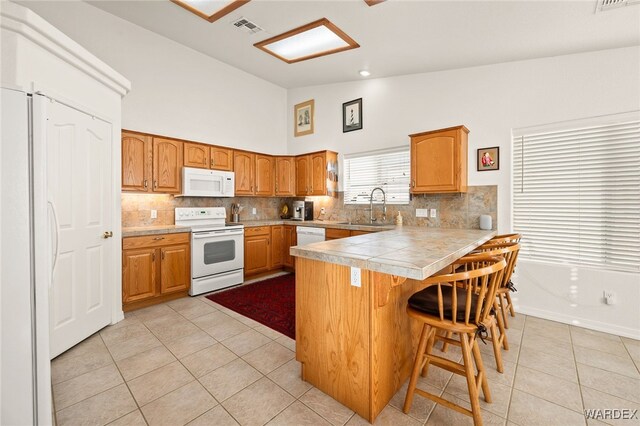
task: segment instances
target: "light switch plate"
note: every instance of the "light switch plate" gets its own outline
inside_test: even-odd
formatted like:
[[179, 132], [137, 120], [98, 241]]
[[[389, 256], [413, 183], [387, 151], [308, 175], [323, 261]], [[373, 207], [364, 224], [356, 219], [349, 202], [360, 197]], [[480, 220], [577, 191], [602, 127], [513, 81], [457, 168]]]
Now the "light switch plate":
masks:
[[257, 210], [256, 208], [252, 208], [252, 213], [253, 215], [257, 214]]
[[157, 211], [156, 209], [152, 209], [150, 212], [150, 216], [152, 219], [156, 219], [157, 217]]
[[428, 217], [428, 209], [416, 209], [416, 217]]
[[361, 269], [356, 267], [351, 267], [351, 285], [357, 287], [361, 287]]
[[430, 209], [430, 217], [432, 218], [436, 218], [436, 213], [437, 215], [436, 209], [432, 209], [434, 208]]

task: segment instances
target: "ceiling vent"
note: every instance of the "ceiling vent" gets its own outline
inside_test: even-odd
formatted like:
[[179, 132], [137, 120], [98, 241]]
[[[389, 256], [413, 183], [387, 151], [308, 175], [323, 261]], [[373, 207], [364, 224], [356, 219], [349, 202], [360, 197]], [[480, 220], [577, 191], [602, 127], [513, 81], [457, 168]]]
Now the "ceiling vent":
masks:
[[632, 5], [636, 5], [640, 4], [640, 0], [597, 0], [596, 12], [602, 12], [626, 6]]
[[240, 29], [249, 34], [254, 34], [264, 30], [253, 22], [243, 17], [241, 17], [231, 23], [236, 27]]

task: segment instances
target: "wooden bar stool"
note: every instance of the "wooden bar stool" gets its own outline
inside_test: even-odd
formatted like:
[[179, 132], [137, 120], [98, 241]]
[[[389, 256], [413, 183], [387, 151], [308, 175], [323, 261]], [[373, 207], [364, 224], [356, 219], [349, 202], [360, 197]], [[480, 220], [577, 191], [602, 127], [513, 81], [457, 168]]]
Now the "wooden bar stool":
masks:
[[[504, 258], [496, 256], [477, 255], [460, 258], [455, 264], [464, 266], [465, 271], [429, 277], [422, 282], [429, 286], [409, 298], [407, 312], [411, 317], [423, 323], [421, 335], [403, 409], [404, 413], [409, 413], [415, 392], [440, 404], [472, 417], [475, 425], [482, 425], [482, 421], [479, 402], [479, 393], [481, 387], [485, 401], [491, 402], [491, 396], [477, 340], [478, 336], [486, 335], [491, 322], [490, 312], [495, 302], [496, 292], [499, 285], [506, 262]], [[471, 410], [438, 396], [416, 388], [418, 375], [422, 370], [422, 376], [426, 377], [430, 364], [466, 377], [471, 405]], [[436, 338], [461, 345], [463, 360], [461, 364], [431, 353]], [[456, 334], [459, 340], [436, 334], [439, 332]]]
[[[481, 250], [484, 246], [488, 245], [506, 243], [510, 242], [519, 243], [522, 237], [521, 234], [515, 233], [510, 234], [505, 234], [496, 236], [491, 239], [486, 243], [479, 247]], [[505, 306], [505, 310], [508, 309], [512, 317], [515, 317], [515, 310], [511, 298], [510, 291], [516, 291], [515, 287], [511, 281], [511, 276], [513, 273], [513, 268], [510, 273], [509, 282], [509, 291], [502, 292], [501, 298], [506, 298], [507, 303], [500, 306]], [[508, 323], [505, 316], [504, 320], [505, 322], [505, 328], [508, 328]], [[515, 269], [515, 263], [513, 267]]]

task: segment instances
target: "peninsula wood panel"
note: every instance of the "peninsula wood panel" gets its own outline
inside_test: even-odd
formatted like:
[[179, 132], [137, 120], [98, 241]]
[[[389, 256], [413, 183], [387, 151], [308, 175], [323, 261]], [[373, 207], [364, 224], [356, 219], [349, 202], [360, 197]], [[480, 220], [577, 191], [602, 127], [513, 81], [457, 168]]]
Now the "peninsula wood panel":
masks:
[[276, 182], [275, 191], [276, 196], [296, 196], [296, 172], [295, 157], [276, 157], [275, 162], [275, 178]]
[[218, 147], [210, 147], [210, 168], [213, 169], [225, 171], [233, 171], [233, 150], [228, 148]]
[[153, 138], [153, 191], [165, 193], [181, 193], [181, 171], [183, 164], [183, 143], [179, 141], [159, 138]]
[[187, 167], [205, 168], [209, 168], [210, 149], [208, 145], [199, 144], [195, 143], [184, 142], [184, 166]]
[[122, 166], [122, 191], [149, 192], [151, 189], [153, 161], [152, 160], [153, 154], [152, 139], [150, 136], [127, 132], [122, 132], [121, 138]]
[[364, 418], [369, 420], [371, 411], [369, 400], [371, 351], [369, 338], [370, 332], [370, 309], [371, 287], [369, 275], [363, 271], [361, 288], [349, 285], [350, 275], [350, 267], [322, 262], [299, 257], [296, 261], [296, 359], [302, 363], [302, 378], [322, 391], [338, 400]]
[[235, 195], [253, 195], [254, 191], [255, 159], [255, 154], [242, 151], [234, 151], [234, 156], [235, 188]]
[[468, 131], [464, 126], [454, 127], [431, 132], [427, 132], [411, 135], [411, 193], [428, 193], [467, 192], [467, 183]]
[[255, 154], [255, 171], [254, 194], [258, 196], [274, 196], [275, 177], [274, 175], [275, 159], [270, 156], [259, 154]]

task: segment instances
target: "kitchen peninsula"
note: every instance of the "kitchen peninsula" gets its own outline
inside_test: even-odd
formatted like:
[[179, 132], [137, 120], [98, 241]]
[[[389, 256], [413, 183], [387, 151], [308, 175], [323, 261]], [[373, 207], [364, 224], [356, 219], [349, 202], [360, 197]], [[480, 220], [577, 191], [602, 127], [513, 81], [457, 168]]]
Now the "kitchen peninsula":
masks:
[[[290, 253], [296, 258], [296, 358], [302, 365], [302, 378], [367, 419], [372, 423], [409, 376], [419, 336], [419, 325], [413, 322], [406, 313], [407, 299], [425, 286], [421, 282], [496, 235], [494, 231], [430, 228], [406, 226], [382, 232], [291, 248]], [[359, 286], [352, 279], [352, 268], [360, 268], [360, 275]]]

